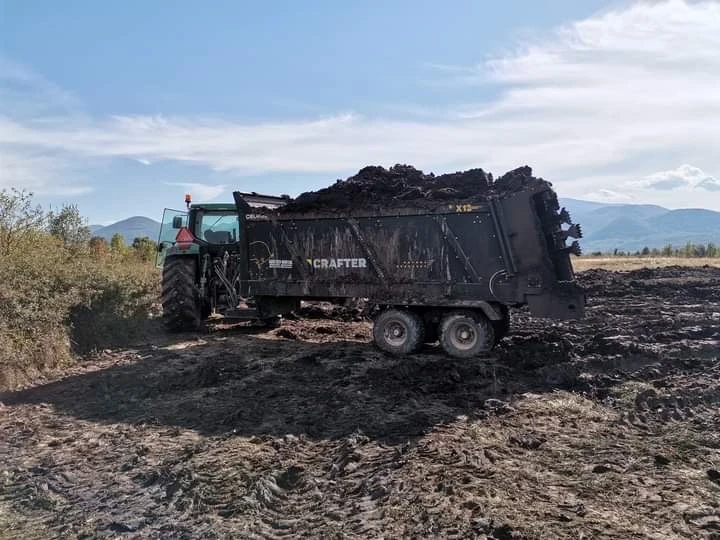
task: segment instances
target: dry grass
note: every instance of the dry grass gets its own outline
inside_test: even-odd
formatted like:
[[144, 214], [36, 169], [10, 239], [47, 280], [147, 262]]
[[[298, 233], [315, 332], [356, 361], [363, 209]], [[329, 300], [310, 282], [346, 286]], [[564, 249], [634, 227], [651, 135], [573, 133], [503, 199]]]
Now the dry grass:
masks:
[[518, 410], [524, 412], [533, 412], [532, 416], [562, 415], [575, 418], [579, 421], [590, 422], [597, 421], [608, 422], [617, 416], [601, 405], [580, 395], [564, 391], [555, 391], [551, 393], [539, 394], [526, 393], [523, 400], [515, 404]]
[[720, 267], [720, 258], [691, 258], [669, 257], [596, 257], [586, 256], [573, 259], [573, 266], [576, 271], [582, 271], [592, 269], [602, 269], [614, 271], [629, 271], [644, 268], [658, 268], [670, 266], [682, 266], [693, 267], [706, 266]]
[[649, 383], [641, 381], [627, 381], [618, 385], [612, 389], [611, 394], [617, 401], [617, 404], [626, 408], [632, 408], [634, 405], [635, 397], [639, 394], [645, 391], [654, 389], [653, 385]]

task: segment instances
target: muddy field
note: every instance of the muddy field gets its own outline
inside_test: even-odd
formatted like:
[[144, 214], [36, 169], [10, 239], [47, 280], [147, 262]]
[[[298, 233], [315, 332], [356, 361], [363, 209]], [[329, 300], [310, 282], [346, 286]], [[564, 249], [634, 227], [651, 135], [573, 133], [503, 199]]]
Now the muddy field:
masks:
[[463, 361], [446, 358], [435, 346], [402, 360], [385, 356], [369, 345], [370, 329], [366, 321], [328, 319], [321, 309], [312, 313], [316, 318], [290, 321], [268, 333], [239, 329], [180, 336], [122, 351], [106, 351], [55, 380], [0, 397], [0, 538], [403, 538], [720, 538], [720, 268], [664, 268], [623, 274], [592, 270], [580, 276], [590, 295], [587, 320], [565, 324], [530, 319], [522, 312], [514, 313], [514, 328], [491, 360]]

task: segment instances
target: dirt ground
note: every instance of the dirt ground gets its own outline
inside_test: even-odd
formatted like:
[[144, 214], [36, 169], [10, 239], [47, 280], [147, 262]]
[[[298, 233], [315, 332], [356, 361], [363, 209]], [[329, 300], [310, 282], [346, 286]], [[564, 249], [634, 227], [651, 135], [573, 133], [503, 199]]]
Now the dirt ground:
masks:
[[130, 350], [106, 351], [54, 380], [0, 397], [0, 538], [552, 538], [720, 538], [720, 268], [667, 268], [624, 273], [593, 269], [580, 275], [590, 297], [586, 320], [559, 324], [530, 318], [515, 311], [513, 329], [490, 360], [463, 361], [446, 358], [435, 346], [402, 360], [381, 354], [369, 344], [370, 328], [367, 322], [318, 318], [286, 321], [282, 328], [268, 332], [235, 329], [168, 338]]

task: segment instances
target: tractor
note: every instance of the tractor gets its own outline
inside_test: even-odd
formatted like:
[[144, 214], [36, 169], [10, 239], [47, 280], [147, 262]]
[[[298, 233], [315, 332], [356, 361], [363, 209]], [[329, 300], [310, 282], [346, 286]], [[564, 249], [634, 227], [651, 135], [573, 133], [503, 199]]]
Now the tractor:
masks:
[[[213, 203], [193, 204], [190, 194], [185, 196], [186, 211], [165, 209], [161, 226], [156, 264], [162, 271], [162, 301], [164, 326], [171, 331], [196, 331], [205, 321], [221, 319], [250, 320], [272, 327], [280, 325], [280, 315], [269, 305], [259, 305], [252, 299], [242, 297], [240, 284], [242, 260], [245, 253], [240, 249], [241, 239], [237, 206], [233, 203]], [[249, 204], [269, 208], [276, 208], [291, 200], [286, 196], [277, 197], [254, 193], [243, 193], [244, 198]]]

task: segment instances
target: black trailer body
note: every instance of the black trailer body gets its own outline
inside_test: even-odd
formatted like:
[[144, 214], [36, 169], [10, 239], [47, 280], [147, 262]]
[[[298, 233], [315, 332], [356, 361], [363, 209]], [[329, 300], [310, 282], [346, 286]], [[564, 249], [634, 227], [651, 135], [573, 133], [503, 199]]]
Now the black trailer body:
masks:
[[[268, 313], [287, 311], [301, 299], [321, 299], [364, 298], [384, 310], [404, 311], [420, 321], [427, 334], [434, 334], [429, 324], [442, 324], [442, 318], [452, 312], [483, 318], [499, 333], [507, 316], [507, 306], [527, 305], [534, 316], [560, 319], [581, 318], [584, 310], [584, 293], [575, 281], [569, 255], [580, 250], [576, 243], [566, 246], [566, 237], [580, 235], [577, 225], [563, 231], [561, 224], [571, 221], [565, 212], [559, 212], [557, 197], [549, 186], [522, 191], [476, 204], [446, 204], [431, 210], [410, 208], [368, 213], [360, 211], [343, 214], [287, 214], [250, 208], [240, 192], [234, 193], [240, 220], [241, 244], [248, 246], [240, 277], [242, 295], [255, 297], [259, 309]], [[407, 352], [418, 344], [408, 344], [396, 352]]]

